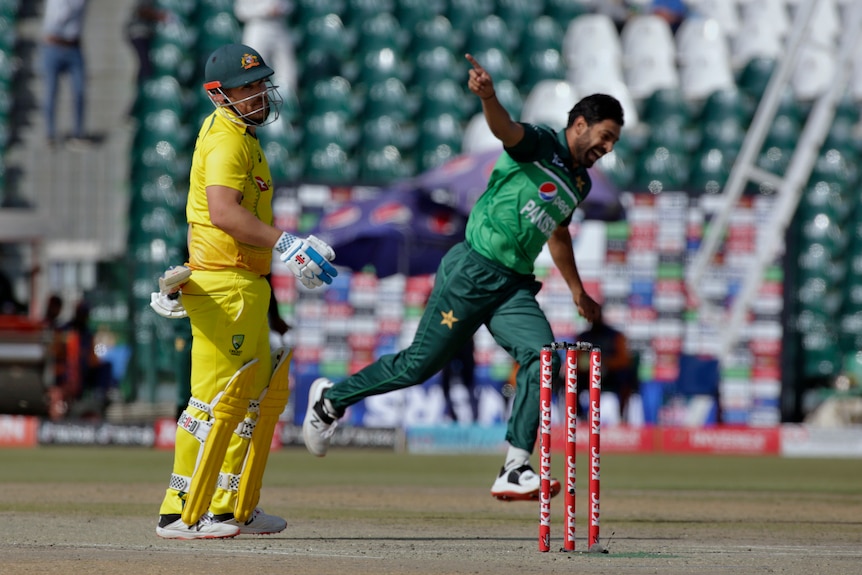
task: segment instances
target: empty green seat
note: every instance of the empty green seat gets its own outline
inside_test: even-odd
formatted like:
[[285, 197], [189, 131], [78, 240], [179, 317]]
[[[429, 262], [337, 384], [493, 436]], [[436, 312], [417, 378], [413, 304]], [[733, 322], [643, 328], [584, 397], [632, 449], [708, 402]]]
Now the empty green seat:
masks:
[[[521, 36], [520, 49], [523, 53], [531, 53], [550, 49], [561, 50], [563, 38], [565, 31], [562, 24], [557, 20], [547, 15], [542, 15], [526, 21], [528, 23]], [[511, 21], [507, 19], [507, 21], [511, 26]], [[526, 0], [531, 4], [531, 0]]]
[[346, 28], [340, 16], [333, 13], [328, 13], [309, 20], [306, 26], [301, 45], [297, 55], [302, 60], [306, 60], [312, 53], [322, 53], [338, 59], [345, 59], [350, 55], [357, 40], [357, 36], [354, 30]]
[[730, 174], [731, 163], [727, 153], [718, 148], [712, 148], [699, 151], [692, 156], [691, 167], [687, 187], [689, 193], [696, 196], [700, 195], [717, 194], [722, 192]]
[[406, 178], [412, 174], [412, 168], [402, 155], [398, 147], [391, 145], [380, 147], [375, 147], [364, 150], [361, 157], [359, 169], [359, 179], [362, 184], [367, 185], [385, 186]]
[[758, 101], [763, 95], [772, 73], [777, 67], [777, 60], [772, 58], [762, 57], [753, 57], [743, 67], [738, 76], [737, 81], [737, 85], [744, 93]]
[[450, 114], [443, 114], [439, 116], [426, 119], [421, 123], [417, 141], [416, 152], [418, 164], [417, 169], [422, 171], [438, 166], [442, 163], [460, 153], [464, 133], [464, 129], [460, 121]]
[[392, 14], [395, 10], [396, 4], [396, 0], [346, 0], [345, 12], [345, 21], [349, 23], [352, 27], [360, 28], [366, 20], [377, 18], [380, 14]]
[[682, 152], [662, 146], [656, 147], [647, 147], [639, 154], [632, 186], [635, 191], [642, 192], [649, 192], [655, 194], [667, 191], [684, 191], [688, 181], [688, 170], [687, 159]]
[[383, 116], [389, 116], [399, 121], [405, 121], [411, 118], [416, 110], [417, 106], [416, 98], [407, 89], [403, 81], [397, 78], [388, 78], [380, 82], [374, 83], [368, 89], [366, 93], [363, 112], [363, 118], [371, 119]]
[[346, 0], [296, 0], [296, 7], [292, 14], [292, 18], [296, 24], [296, 28], [302, 30], [314, 19], [330, 14], [336, 14], [340, 15], [345, 13], [347, 4]]
[[274, 183], [277, 185], [285, 185], [299, 181], [302, 172], [303, 166], [302, 156], [295, 147], [288, 147], [278, 140], [273, 139], [265, 142], [261, 142], [264, 150]]
[[650, 124], [648, 137], [645, 145], [652, 148], [664, 147], [687, 154], [693, 151], [700, 142], [701, 137], [698, 131], [681, 116], [671, 116], [660, 122]]
[[494, 12], [494, 0], [450, 0], [446, 15], [455, 29], [465, 33], [469, 33], [473, 23]]
[[417, 138], [416, 129], [389, 116], [381, 116], [376, 118], [366, 120], [362, 125], [359, 148], [363, 150], [372, 149], [381, 149], [387, 146], [394, 146], [399, 149], [409, 149], [414, 145]]
[[345, 75], [353, 82], [367, 86], [392, 77], [405, 81], [409, 80], [410, 74], [410, 67], [402, 55], [401, 51], [390, 48], [384, 48], [377, 50], [372, 50], [359, 55], [353, 63], [356, 69], [348, 73], [345, 67]]
[[683, 91], [679, 88], [661, 88], [655, 90], [643, 100], [641, 118], [647, 125], [653, 125], [664, 121], [669, 118], [680, 117], [687, 122], [691, 120], [693, 115], [691, 111], [689, 102], [685, 99]]
[[317, 115], [310, 115], [306, 120], [301, 145], [307, 151], [316, 151], [327, 147], [331, 144], [336, 144], [342, 149], [348, 151], [354, 147], [359, 137], [359, 131], [350, 118], [337, 112], [330, 111]]
[[620, 151], [615, 148], [615, 150], [604, 156], [596, 163], [596, 167], [620, 190], [628, 190], [633, 182], [635, 174], [635, 166], [633, 158]]
[[[420, 52], [415, 56], [415, 68], [413, 76], [413, 83], [419, 88], [447, 79], [460, 80], [465, 74], [466, 59], [463, 64], [458, 56], [446, 47], [440, 46]], [[495, 82], [499, 80], [495, 77]]]
[[411, 37], [410, 48], [413, 53], [417, 54], [440, 47], [444, 48], [454, 53], [461, 52], [461, 47], [463, 43], [464, 35], [453, 28], [451, 22], [443, 15], [437, 15], [431, 18], [416, 23]]
[[257, 128], [256, 134], [262, 145], [265, 145], [270, 142], [276, 142], [283, 146], [288, 150], [293, 150], [298, 147], [302, 137], [300, 131], [287, 115], [280, 115], [278, 119], [270, 124]]
[[[521, 37], [526, 27], [530, 24], [543, 16], [544, 7], [543, 2], [535, 0], [497, 0], [496, 12], [506, 23], [512, 34], [517, 37]], [[555, 48], [560, 49], [559, 44]]]
[[360, 54], [385, 48], [390, 48], [400, 53], [405, 46], [409, 38], [394, 15], [387, 12], [382, 12], [371, 17], [364, 19], [359, 27], [359, 32], [356, 50]]
[[502, 80], [509, 80], [517, 84], [519, 83], [521, 70], [515, 64], [511, 59], [508, 53], [498, 48], [489, 48], [489, 49], [473, 54], [477, 60], [496, 82]]
[[342, 77], [336, 76], [316, 82], [313, 86], [310, 94], [306, 99], [307, 113], [311, 115], [319, 115], [329, 112], [333, 112], [348, 118], [354, 117], [359, 107], [359, 104], [349, 81]]
[[199, 54], [203, 54], [204, 59], [216, 49], [226, 44], [240, 43], [242, 39], [242, 28], [233, 13], [232, 2], [230, 8], [223, 11], [216, 11], [202, 22], [201, 29], [197, 42], [197, 50]]
[[495, 14], [489, 14], [472, 22], [465, 44], [465, 52], [476, 54], [494, 48], [510, 53], [516, 45], [518, 39], [503, 19]]
[[[500, 102], [513, 118], [520, 118], [524, 105], [524, 99], [518, 86], [510, 80], [495, 81], [495, 90], [497, 97]], [[473, 101], [476, 107], [474, 111], [480, 107], [480, 104], [474, 96]]]
[[857, 166], [855, 154], [849, 154], [846, 150], [830, 147], [823, 147], [817, 157], [810, 178], [814, 180], [820, 180], [832, 182], [848, 186], [855, 184], [859, 177], [859, 171]]
[[739, 88], [725, 88], [714, 91], [706, 98], [698, 115], [702, 122], [708, 122], [730, 120], [734, 120], [745, 126], [749, 125], [754, 109], [754, 101]]
[[560, 52], [555, 49], [547, 49], [545, 50], [531, 53], [523, 66], [523, 72], [520, 79], [520, 84], [524, 90], [529, 91], [538, 83], [545, 80], [562, 80], [566, 78], [567, 66]]
[[447, 6], [446, 0], [400, 0], [396, 3], [395, 14], [403, 29], [412, 35], [416, 34], [419, 28], [423, 23], [431, 21], [436, 17], [445, 13]]
[[545, 0], [545, 14], [566, 25], [579, 16], [593, 11], [592, 0]]
[[703, 149], [710, 148], [716, 148], [722, 150], [728, 157], [730, 162], [733, 162], [738, 154], [744, 141], [747, 132], [746, 128], [739, 120], [732, 117], [727, 117], [723, 119], [714, 119], [702, 124], [702, 135], [700, 147]]
[[472, 94], [468, 95], [459, 82], [449, 78], [444, 78], [434, 83], [426, 84], [419, 94], [419, 104], [418, 117], [419, 121], [428, 118], [436, 117], [445, 114], [451, 114], [460, 121], [465, 121], [472, 110], [472, 99], [475, 98]]
[[355, 183], [358, 175], [358, 166], [355, 160], [341, 147], [335, 143], [331, 143], [323, 148], [312, 150], [307, 156], [303, 172], [303, 179], [309, 182], [334, 185], [349, 184]]

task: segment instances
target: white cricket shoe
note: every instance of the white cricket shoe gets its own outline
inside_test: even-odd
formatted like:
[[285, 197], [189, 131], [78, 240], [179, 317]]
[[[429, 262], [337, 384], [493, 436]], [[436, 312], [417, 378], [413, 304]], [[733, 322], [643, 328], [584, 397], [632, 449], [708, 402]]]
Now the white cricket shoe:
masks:
[[213, 521], [220, 524], [235, 526], [239, 529], [239, 534], [261, 535], [274, 534], [282, 531], [286, 528], [287, 524], [286, 520], [278, 516], [267, 514], [259, 507], [254, 509], [251, 516], [247, 521], [243, 523], [234, 518], [233, 514], [227, 514], [224, 516], [214, 516], [210, 515]]
[[[536, 474], [531, 465], [527, 463], [520, 466], [508, 469], [502, 468], [491, 489], [492, 496], [503, 501], [528, 500], [535, 500], [539, 498], [540, 490], [540, 476]], [[560, 481], [551, 478], [550, 487], [551, 498], [561, 491]]]
[[308, 405], [302, 429], [304, 442], [308, 451], [315, 456], [322, 457], [326, 455], [332, 435], [337, 425], [337, 418], [330, 414], [325, 405], [322, 393], [335, 385], [327, 378], [318, 378], [311, 385], [308, 398]]
[[214, 522], [209, 514], [205, 514], [193, 525], [188, 525], [183, 522], [179, 514], [171, 514], [167, 515], [161, 515], [156, 530], [158, 536], [165, 539], [183, 539], [181, 540], [232, 538], [240, 533], [240, 528], [232, 524]]

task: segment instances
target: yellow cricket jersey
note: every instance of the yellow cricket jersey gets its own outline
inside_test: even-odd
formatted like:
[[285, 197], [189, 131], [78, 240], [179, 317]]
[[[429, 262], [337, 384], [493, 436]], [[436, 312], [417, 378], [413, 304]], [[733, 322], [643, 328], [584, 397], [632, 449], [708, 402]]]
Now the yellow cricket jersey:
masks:
[[271, 270], [272, 248], [255, 246], [239, 242], [213, 224], [210, 218], [206, 188], [213, 185], [225, 186], [242, 191], [241, 205], [262, 221], [271, 225], [273, 221], [272, 206], [272, 178], [268, 164], [257, 138], [248, 132], [246, 127], [229, 119], [227, 110], [216, 110], [205, 119], [198, 135], [192, 160], [186, 212], [189, 228], [189, 268], [201, 270], [237, 268], [265, 275]]

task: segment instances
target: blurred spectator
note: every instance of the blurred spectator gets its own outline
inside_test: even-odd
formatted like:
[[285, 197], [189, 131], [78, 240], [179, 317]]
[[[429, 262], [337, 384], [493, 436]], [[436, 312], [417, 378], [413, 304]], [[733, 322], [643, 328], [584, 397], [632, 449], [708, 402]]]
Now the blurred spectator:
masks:
[[132, 11], [132, 15], [126, 26], [126, 36], [135, 51], [138, 60], [137, 81], [137, 89], [140, 90], [144, 82], [152, 76], [153, 68], [149, 53], [158, 23], [167, 21], [170, 16], [169, 12], [158, 7], [156, 0], [137, 0]]
[[474, 343], [471, 337], [455, 354], [441, 371], [441, 385], [444, 397], [447, 416], [453, 421], [458, 422], [458, 416], [451, 398], [451, 385], [454, 377], [459, 377], [468, 394], [472, 417], [471, 422], [478, 422], [478, 402], [477, 391], [475, 387], [475, 370]]
[[88, 143], [85, 127], [85, 112], [86, 72], [81, 42], [88, 0], [46, 0], [42, 28], [42, 41], [43, 73], [45, 96], [44, 109], [48, 144], [53, 147], [58, 141], [56, 122], [56, 106], [60, 78], [66, 72], [70, 77], [73, 96], [73, 130], [69, 143], [74, 147]]
[[20, 314], [25, 312], [27, 307], [18, 301], [14, 293], [14, 289], [10, 278], [0, 269], [0, 314]]
[[90, 304], [85, 300], [81, 300], [76, 306], [73, 318], [64, 326], [65, 336], [65, 360], [66, 368], [65, 379], [66, 397], [80, 402], [69, 411], [81, 415], [103, 415], [108, 402], [109, 393], [114, 384], [112, 365], [96, 356], [95, 335], [90, 326]]
[[286, 97], [289, 91], [295, 92], [297, 87], [297, 66], [292, 35], [288, 26], [288, 17], [294, 8], [293, 0], [235, 0], [234, 8], [237, 19], [243, 23], [242, 43], [257, 50], [268, 65], [275, 70], [272, 83], [279, 86], [282, 97]]
[[59, 318], [62, 313], [63, 305], [63, 299], [58, 294], [53, 294], [49, 296], [46, 306], [44, 321], [46, 327], [53, 330], [59, 329]]
[[[615, 393], [619, 399], [620, 417], [624, 415], [630, 396], [638, 389], [636, 366], [632, 356], [629, 352], [627, 338], [623, 333], [605, 322], [601, 313], [587, 330], [577, 336], [577, 342], [587, 342], [601, 349], [602, 355], [602, 391]], [[589, 375], [589, 358], [587, 353], [581, 353], [578, 359], [578, 380], [580, 389], [588, 389]]]
[[660, 16], [670, 24], [671, 30], [675, 33], [688, 14], [688, 9], [684, 0], [653, 0], [650, 9], [651, 13]]
[[48, 299], [43, 323], [46, 330], [50, 332], [50, 341], [49, 348], [50, 360], [53, 364], [53, 378], [48, 391], [49, 417], [55, 421], [63, 418], [68, 410], [68, 404], [74, 398], [66, 385], [66, 360], [65, 335], [59, 319], [62, 313], [64, 301], [58, 294], [51, 294]]

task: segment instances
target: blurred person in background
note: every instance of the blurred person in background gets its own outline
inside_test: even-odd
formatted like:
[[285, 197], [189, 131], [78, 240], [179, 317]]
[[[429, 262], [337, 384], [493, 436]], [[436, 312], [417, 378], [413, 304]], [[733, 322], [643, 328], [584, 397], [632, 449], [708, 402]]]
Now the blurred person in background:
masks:
[[48, 145], [52, 147], [58, 143], [58, 137], [56, 121], [56, 105], [58, 97], [60, 78], [67, 73], [71, 82], [73, 106], [73, 130], [68, 142], [74, 147], [88, 142], [85, 126], [86, 84], [86, 69], [81, 43], [88, 0], [46, 0], [42, 26], [42, 51], [44, 90], [44, 110]]
[[471, 415], [470, 422], [477, 422], [479, 414], [477, 390], [475, 386], [475, 372], [474, 341], [471, 337], [464, 345], [459, 348], [441, 372], [441, 385], [444, 397], [446, 414], [452, 421], [458, 422], [459, 418], [451, 397], [452, 382], [458, 378], [467, 392]]
[[[628, 347], [628, 342], [624, 333], [605, 322], [603, 314], [601, 312], [591, 324], [589, 328], [576, 336], [578, 342], [587, 342], [601, 349], [602, 375], [602, 393], [609, 392], [616, 394], [619, 399], [619, 416], [622, 417], [632, 393], [638, 391], [636, 367]], [[578, 360], [578, 381], [585, 385], [589, 382], [589, 352], [580, 352]]]
[[235, 0], [234, 9], [236, 17], [243, 24], [242, 43], [256, 49], [261, 55], [276, 70], [272, 80], [280, 89], [283, 96], [296, 91], [297, 85], [297, 65], [293, 38], [288, 23], [288, 17], [294, 8], [293, 0]]
[[153, 66], [150, 57], [150, 50], [157, 26], [160, 22], [167, 22], [171, 16], [170, 12], [159, 7], [156, 0], [136, 0], [131, 17], [125, 28], [126, 37], [136, 54], [138, 63], [136, 82], [137, 89], [140, 90], [144, 82], [153, 75]]

